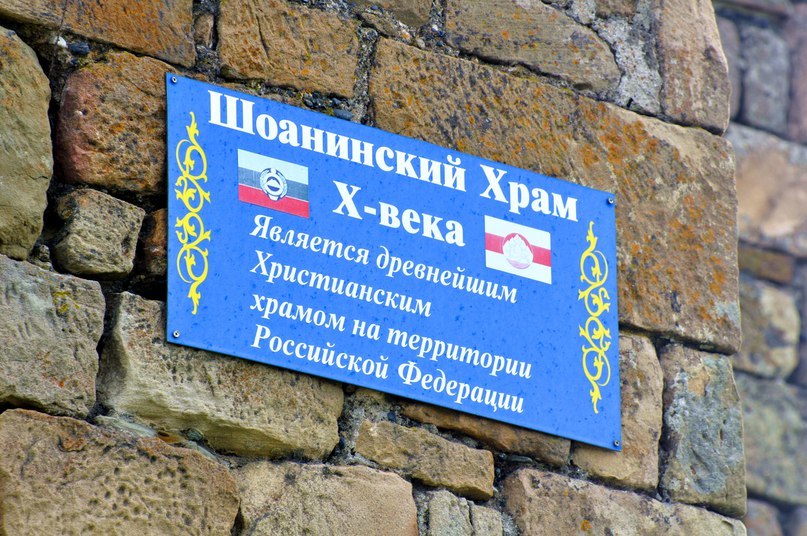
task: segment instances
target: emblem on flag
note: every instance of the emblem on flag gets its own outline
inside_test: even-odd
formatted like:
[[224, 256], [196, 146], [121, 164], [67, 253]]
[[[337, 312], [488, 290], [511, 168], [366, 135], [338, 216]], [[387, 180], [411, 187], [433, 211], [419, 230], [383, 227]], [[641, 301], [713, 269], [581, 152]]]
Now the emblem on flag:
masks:
[[238, 200], [302, 217], [309, 218], [308, 174], [307, 167], [239, 149], [238, 154]]
[[552, 284], [551, 265], [551, 236], [548, 232], [509, 222], [485, 215], [485, 250], [486, 267], [549, 284]]

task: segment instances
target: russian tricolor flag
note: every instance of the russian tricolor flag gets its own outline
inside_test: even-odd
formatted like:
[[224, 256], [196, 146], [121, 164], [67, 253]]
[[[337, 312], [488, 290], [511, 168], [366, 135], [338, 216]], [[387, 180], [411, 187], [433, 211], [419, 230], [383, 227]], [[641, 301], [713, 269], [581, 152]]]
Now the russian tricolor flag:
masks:
[[551, 263], [551, 234], [545, 231], [528, 227], [491, 217], [485, 215], [485, 250], [487, 267], [548, 284], [552, 284]]
[[309, 217], [309, 199], [308, 168], [300, 165], [239, 149], [238, 154], [238, 199], [244, 202], [307, 218]]

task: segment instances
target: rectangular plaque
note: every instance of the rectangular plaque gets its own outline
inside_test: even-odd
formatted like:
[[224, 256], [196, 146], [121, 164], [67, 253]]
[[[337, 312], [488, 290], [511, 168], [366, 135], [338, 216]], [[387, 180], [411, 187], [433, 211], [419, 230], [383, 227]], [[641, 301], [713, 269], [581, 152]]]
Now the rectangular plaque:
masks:
[[607, 193], [343, 120], [168, 74], [168, 341], [222, 353], [398, 395], [615, 450], [620, 449], [620, 405], [614, 197]]

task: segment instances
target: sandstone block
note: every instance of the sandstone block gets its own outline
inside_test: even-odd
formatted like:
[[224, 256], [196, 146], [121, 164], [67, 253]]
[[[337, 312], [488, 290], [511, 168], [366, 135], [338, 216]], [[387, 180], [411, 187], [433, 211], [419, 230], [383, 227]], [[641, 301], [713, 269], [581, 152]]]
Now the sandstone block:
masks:
[[740, 243], [738, 247], [738, 258], [740, 269], [762, 279], [765, 279], [779, 283], [786, 284], [791, 283], [794, 277], [795, 267], [795, 262], [793, 258], [786, 254]]
[[329, 466], [316, 464], [306, 465], [289, 462], [277, 464], [260, 460], [233, 471], [241, 497], [242, 535], [275, 535], [308, 534], [402, 536], [418, 536], [417, 513], [410, 483], [395, 475], [360, 466]]
[[747, 485], [749, 493], [769, 499], [807, 506], [807, 457], [803, 448], [807, 441], [807, 429], [802, 412], [807, 405], [807, 399], [798, 389], [778, 381], [759, 379], [737, 372], [736, 381], [742, 402], [745, 428], [744, 437], [747, 471]]
[[19, 535], [66, 534], [150, 534], [173, 535], [200, 534], [229, 534], [237, 513], [239, 499], [235, 483], [224, 467], [191, 450], [172, 447], [156, 438], [142, 438], [91, 426], [85, 422], [63, 417], [53, 417], [27, 410], [13, 410], [0, 414], [0, 479], [3, 483], [0, 500], [3, 515], [0, 519], [0, 533]]
[[24, 405], [59, 415], [85, 417], [95, 402], [95, 384], [98, 367], [97, 345], [102, 333], [105, 304], [99, 283], [59, 274], [0, 256], [0, 405]]
[[503, 531], [500, 513], [490, 508], [478, 506], [462, 498], [457, 497], [446, 491], [439, 491], [429, 494], [427, 506], [428, 536], [502, 536]]
[[140, 268], [148, 275], [161, 276], [165, 276], [167, 272], [167, 238], [168, 234], [167, 223], [167, 209], [159, 209], [149, 214], [146, 218], [143, 224], [144, 231], [141, 246]]
[[430, 486], [441, 486], [467, 497], [478, 499], [489, 499], [493, 493], [494, 468], [492, 455], [489, 451], [474, 449], [461, 444], [452, 442], [421, 429], [409, 428], [389, 422], [378, 422], [364, 421], [360, 428], [355, 447], [356, 453], [382, 466], [397, 470]]
[[447, 409], [419, 403], [405, 402], [402, 407], [404, 415], [420, 422], [433, 424], [438, 427], [466, 434], [497, 450], [531, 457], [554, 466], [561, 466], [566, 463], [570, 448], [570, 441], [566, 439]]
[[0, 16], [21, 22], [39, 25], [70, 32], [136, 52], [153, 56], [189, 67], [193, 65], [196, 58], [194, 46], [191, 39], [192, 13], [192, 0], [141, 0], [135, 3], [125, 2], [65, 2], [58, 0], [1, 0], [0, 5]]
[[740, 288], [743, 334], [741, 351], [733, 357], [734, 368], [767, 377], [788, 377], [798, 365], [798, 347], [801, 324], [798, 308], [792, 294], [766, 283], [748, 278], [742, 278]]
[[789, 45], [791, 66], [790, 108], [788, 119], [788, 136], [797, 143], [807, 144], [807, 34], [804, 30], [807, 25], [807, 4], [799, 3], [794, 6], [793, 14], [788, 21], [785, 27], [784, 33]]
[[60, 235], [52, 249], [55, 260], [63, 268], [71, 273], [112, 278], [122, 278], [129, 274], [133, 267], [138, 237], [145, 213], [143, 209], [93, 189], [81, 189], [72, 192], [60, 198], [56, 206], [56, 212], [65, 223]]
[[0, 147], [0, 206], [0, 253], [20, 260], [26, 258], [31, 251], [43, 227], [43, 214], [47, 205], [46, 194], [52, 173], [53, 166], [48, 109], [50, 98], [50, 86], [35, 54], [13, 31], [0, 27], [0, 93], [0, 132], [3, 138]]
[[659, 471], [658, 450], [662, 427], [662, 371], [652, 343], [647, 337], [623, 334], [619, 339], [620, 356], [619, 354], [622, 410], [622, 452], [615, 452], [577, 443], [571, 454], [571, 461], [582, 469], [605, 479], [631, 488], [651, 490], [657, 488]]
[[675, 121], [685, 125], [700, 126], [713, 132], [722, 133], [728, 128], [730, 109], [730, 86], [727, 61], [723, 52], [712, 3], [707, 0], [672, 0], [654, 4], [654, 22], [657, 29], [657, 52], [663, 84], [661, 94], [662, 112]]
[[732, 119], [736, 117], [740, 110], [742, 93], [742, 66], [743, 64], [740, 37], [736, 24], [732, 21], [722, 17], [717, 17], [717, 24], [723, 50], [727, 61], [730, 86], [730, 115]]
[[115, 191], [149, 194], [165, 192], [166, 175], [165, 124], [165, 72], [173, 69], [168, 65], [149, 58], [140, 58], [127, 53], [110, 53], [106, 63], [93, 64], [72, 74], [67, 80], [58, 119], [57, 132], [58, 153], [66, 180], [100, 187]]
[[429, 21], [429, 16], [431, 8], [431, 0], [355, 0], [351, 3], [363, 8], [370, 8], [379, 7], [392, 13], [399, 20], [405, 24], [417, 27], [424, 25]]
[[780, 134], [787, 132], [787, 118], [789, 102], [790, 68], [788, 46], [775, 30], [749, 25], [741, 25], [740, 30], [744, 66], [743, 81], [743, 108], [742, 117], [747, 124]]
[[600, 92], [615, 88], [620, 78], [620, 73], [609, 46], [590, 29], [577, 23], [562, 12], [541, 2], [518, 2], [511, 0], [474, 0], [470, 1], [448, 0], [445, 10], [447, 40], [453, 45], [468, 53], [503, 62], [523, 64], [534, 70], [567, 80], [577, 87]]
[[654, 536], [673, 534], [688, 534], [708, 536], [745, 536], [746, 532], [741, 522], [701, 509], [687, 505], [664, 503], [625, 491], [614, 490], [587, 482], [552, 473], [531, 469], [522, 469], [508, 476], [503, 485], [503, 494], [506, 508], [523, 534], [608, 534]]
[[749, 533], [753, 535], [778, 536], [783, 536], [783, 531], [778, 519], [778, 510], [773, 506], [765, 502], [754, 500], [748, 500], [747, 514], [744, 516], [743, 521]]
[[783, 251], [802, 257], [807, 257], [807, 213], [804, 209], [807, 204], [807, 148], [783, 141], [772, 135], [739, 125], [733, 124], [727, 133], [727, 138], [734, 146], [737, 162], [736, 179], [739, 204], [738, 217], [740, 235], [743, 240], [751, 244]]
[[697, 341], [730, 353], [739, 347], [740, 323], [738, 301], [736, 250], [736, 210], [731, 149], [726, 141], [703, 131], [672, 126], [535, 81], [522, 79], [464, 60], [433, 54], [384, 39], [379, 42], [369, 90], [374, 101], [376, 124], [383, 129], [539, 172], [617, 193], [617, 228], [622, 246], [618, 249], [620, 320], [627, 325]]
[[98, 389], [99, 399], [110, 408], [136, 416], [159, 430], [180, 431], [192, 428], [200, 432], [213, 448], [246, 456], [300, 456], [311, 459], [321, 458], [329, 454], [338, 441], [337, 420], [341, 412], [344, 394], [339, 386], [312, 377], [246, 361], [165, 343], [165, 304], [124, 293], [112, 305], [113, 317], [108, 341], [103, 351]]
[[664, 376], [664, 434], [662, 440], [664, 454], [660, 479], [662, 488], [673, 501], [705, 505], [725, 514], [739, 517], [745, 513], [746, 503], [745, 468], [742, 412], [729, 358], [669, 344], [660, 352], [661, 364]]
[[302, 90], [352, 96], [358, 52], [357, 23], [344, 20], [333, 14], [288, 3], [282, 0], [231, 0], [222, 5], [218, 21], [219, 49], [223, 75], [230, 78], [247, 79], [265, 79], [274, 85], [289, 86]]

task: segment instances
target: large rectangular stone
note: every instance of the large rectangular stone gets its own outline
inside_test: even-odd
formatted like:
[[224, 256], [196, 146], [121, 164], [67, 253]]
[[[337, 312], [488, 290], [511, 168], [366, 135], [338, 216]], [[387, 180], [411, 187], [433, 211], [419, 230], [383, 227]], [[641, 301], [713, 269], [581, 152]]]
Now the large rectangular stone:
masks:
[[91, 39], [113, 44], [125, 49], [153, 56], [189, 67], [193, 65], [196, 57], [192, 36], [192, 0], [140, 0], [136, 2], [121, 0], [102, 1], [26, 0], [0, 0], [0, 15], [17, 21], [45, 26], [75, 33]]
[[178, 432], [191, 428], [197, 430], [213, 448], [248, 456], [299, 456], [311, 459], [327, 456], [338, 442], [337, 420], [342, 410], [343, 394], [340, 386], [320, 379], [260, 364], [166, 343], [164, 303], [125, 293], [117, 296], [111, 308], [113, 313], [109, 338], [103, 350], [98, 389], [99, 399], [110, 408], [140, 418], [159, 430]]
[[731, 354], [739, 347], [740, 335], [736, 249], [736, 197], [734, 187], [732, 149], [726, 141], [701, 130], [677, 127], [532, 80], [518, 78], [472, 62], [423, 51], [384, 38], [379, 42], [370, 83], [377, 127], [585, 185], [616, 192], [620, 319], [624, 324], [693, 341]]
[[59, 415], [85, 417], [95, 403], [98, 365], [97, 345], [103, 330], [105, 303], [100, 284], [45, 270], [24, 262], [17, 262], [0, 255], [0, 405], [24, 405]]
[[583, 534], [599, 534], [657, 536], [666, 536], [672, 534], [686, 534], [702, 536], [745, 536], [746, 532], [742, 523], [702, 509], [686, 505], [663, 503], [637, 494], [612, 489], [560, 475], [532, 469], [523, 469], [515, 472], [504, 481], [503, 492], [506, 510], [512, 515], [523, 534], [555, 534], [560, 535]]

